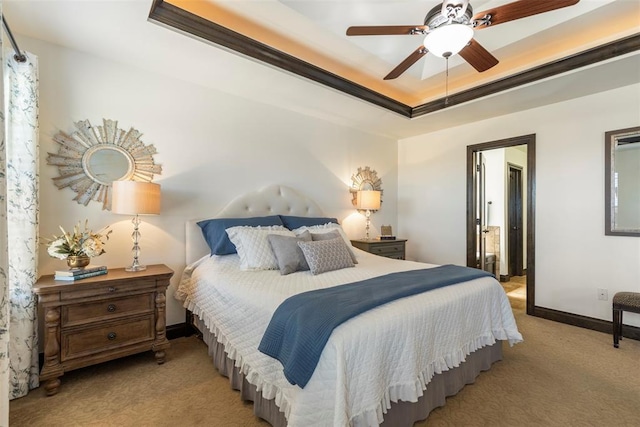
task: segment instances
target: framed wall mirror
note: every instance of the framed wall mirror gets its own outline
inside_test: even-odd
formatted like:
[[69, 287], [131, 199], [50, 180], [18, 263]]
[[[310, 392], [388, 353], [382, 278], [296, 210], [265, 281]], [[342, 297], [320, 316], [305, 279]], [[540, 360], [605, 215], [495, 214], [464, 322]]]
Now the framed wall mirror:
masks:
[[605, 234], [608, 235], [640, 237], [640, 127], [626, 128], [605, 133]]
[[153, 156], [157, 152], [153, 146], [144, 144], [141, 139], [142, 134], [132, 127], [127, 131], [119, 128], [116, 120], [103, 119], [102, 126], [94, 126], [87, 120], [77, 122], [75, 131], [70, 134], [59, 132], [52, 139], [59, 145], [57, 153], [48, 153], [47, 161], [49, 165], [58, 166], [60, 176], [53, 178], [54, 184], [60, 189], [69, 187], [78, 194], [73, 200], [85, 206], [92, 200], [102, 203], [103, 209], [111, 210], [111, 182], [118, 180], [152, 181], [154, 174], [160, 174], [162, 170], [161, 166], [155, 163]]
[[368, 166], [363, 167], [365, 168], [359, 167], [356, 173], [351, 177], [352, 185], [349, 189], [352, 196], [352, 204], [357, 207], [357, 192], [363, 190], [371, 190], [380, 191], [383, 195], [382, 184], [382, 180], [377, 176], [377, 172]]

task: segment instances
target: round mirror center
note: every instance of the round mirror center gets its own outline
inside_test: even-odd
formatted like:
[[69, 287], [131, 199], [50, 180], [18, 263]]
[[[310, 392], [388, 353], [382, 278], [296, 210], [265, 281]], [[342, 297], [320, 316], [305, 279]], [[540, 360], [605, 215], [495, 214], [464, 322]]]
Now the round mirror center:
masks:
[[109, 146], [99, 145], [90, 148], [85, 153], [83, 157], [83, 168], [86, 174], [94, 181], [104, 185], [110, 185], [114, 180], [128, 179], [133, 172], [133, 160], [128, 152], [117, 146]]
[[367, 181], [363, 181], [360, 187], [361, 192], [362, 191], [370, 191], [375, 190], [374, 186], [371, 182]]

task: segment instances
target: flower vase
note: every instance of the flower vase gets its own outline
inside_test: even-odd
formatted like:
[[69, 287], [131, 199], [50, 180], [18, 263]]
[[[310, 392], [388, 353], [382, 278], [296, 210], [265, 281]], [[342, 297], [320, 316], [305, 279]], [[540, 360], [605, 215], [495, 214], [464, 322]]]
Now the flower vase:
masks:
[[68, 267], [71, 269], [82, 269], [88, 265], [90, 264], [91, 257], [80, 255], [77, 256], [69, 255], [66, 259]]

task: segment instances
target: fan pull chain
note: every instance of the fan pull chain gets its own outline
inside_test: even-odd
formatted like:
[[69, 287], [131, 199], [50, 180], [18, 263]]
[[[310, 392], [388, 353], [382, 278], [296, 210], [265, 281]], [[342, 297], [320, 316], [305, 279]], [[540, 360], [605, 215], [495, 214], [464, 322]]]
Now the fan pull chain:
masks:
[[447, 56], [445, 57], [446, 63], [446, 71], [445, 90], [445, 103], [444, 101], [445, 106], [447, 106], [449, 101], [448, 96], [448, 82], [449, 72], [449, 68], [448, 64], [449, 56]]

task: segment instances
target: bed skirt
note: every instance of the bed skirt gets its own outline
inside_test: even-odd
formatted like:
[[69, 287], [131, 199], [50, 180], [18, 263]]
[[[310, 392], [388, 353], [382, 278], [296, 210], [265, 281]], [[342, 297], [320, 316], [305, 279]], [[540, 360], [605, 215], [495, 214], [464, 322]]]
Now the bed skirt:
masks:
[[[476, 377], [483, 371], [489, 370], [492, 364], [502, 359], [502, 344], [499, 340], [495, 345], [482, 348], [470, 354], [462, 364], [458, 367], [434, 376], [423, 394], [416, 403], [406, 402], [401, 401], [396, 403], [392, 402], [391, 407], [384, 416], [384, 421], [380, 426], [404, 426], [411, 427], [417, 421], [426, 419], [431, 411], [438, 407], [445, 405], [446, 397], [455, 395], [466, 385], [474, 382]], [[285, 427], [287, 423], [286, 419], [273, 400], [264, 399], [255, 386], [247, 382], [243, 374], [234, 365], [234, 361], [228, 358], [223, 345], [217, 341], [216, 336], [206, 328], [203, 322], [194, 314], [193, 319], [195, 326], [202, 332], [203, 340], [207, 345], [214, 364], [219, 373], [229, 378], [232, 389], [239, 391], [242, 399], [246, 401], [252, 401], [254, 414], [270, 423], [274, 427]]]

